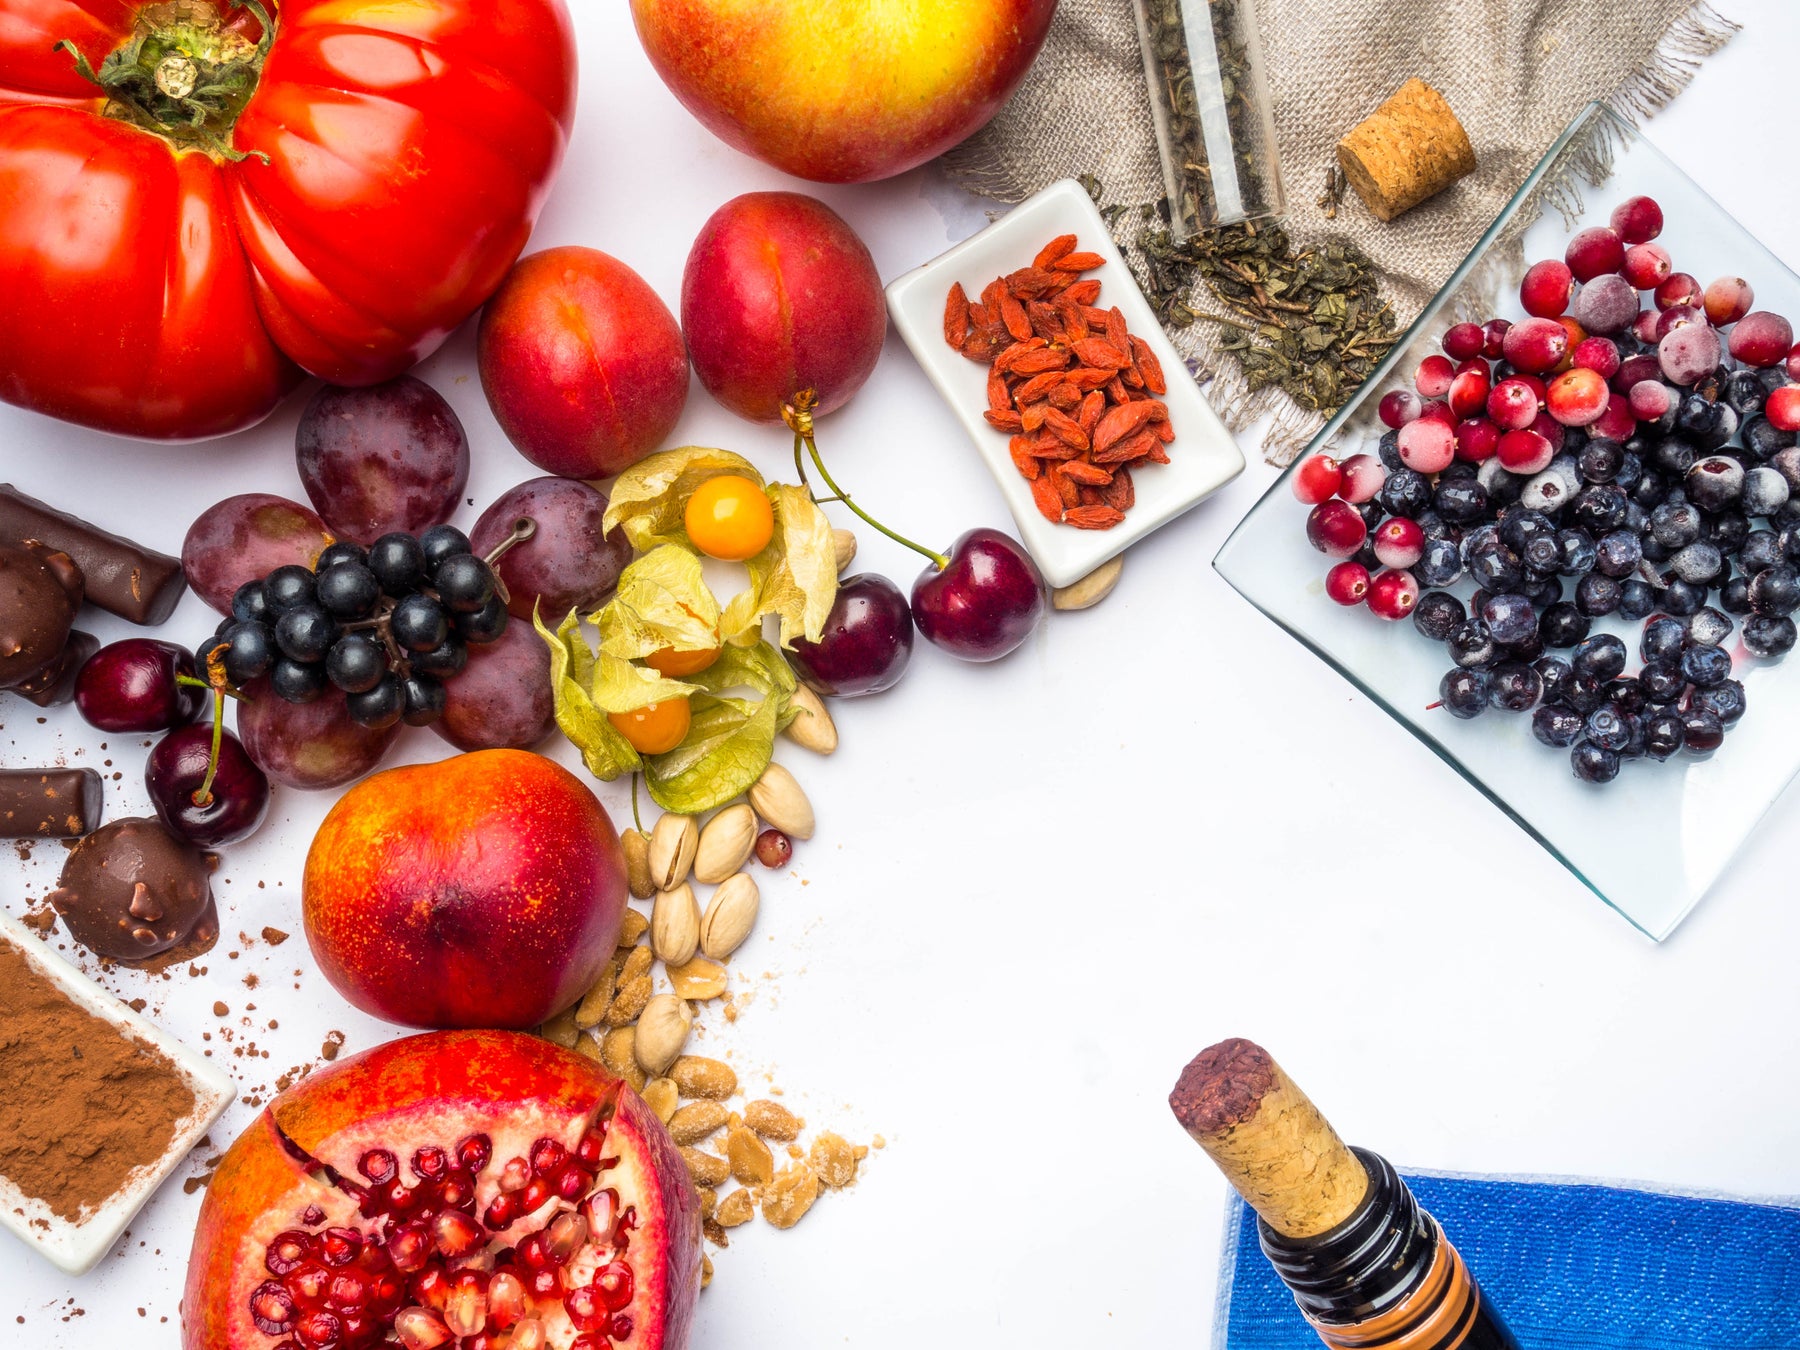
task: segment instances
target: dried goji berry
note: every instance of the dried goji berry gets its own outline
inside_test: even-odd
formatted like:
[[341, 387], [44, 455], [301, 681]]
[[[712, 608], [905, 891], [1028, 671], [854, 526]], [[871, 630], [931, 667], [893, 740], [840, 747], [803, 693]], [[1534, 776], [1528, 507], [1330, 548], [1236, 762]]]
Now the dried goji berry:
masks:
[[1047, 475], [1031, 480], [1031, 489], [1034, 502], [1041, 514], [1053, 522], [1060, 523], [1063, 517], [1064, 507], [1060, 491], [1054, 481]]
[[1007, 411], [1013, 409], [1013, 399], [1002, 374], [997, 370], [990, 368], [987, 380], [987, 396], [990, 409], [994, 411]]
[[1036, 269], [1047, 270], [1059, 259], [1068, 255], [1077, 247], [1077, 236], [1073, 234], [1063, 234], [1052, 239], [1038, 254], [1034, 260], [1033, 265]]
[[1093, 304], [1098, 298], [1101, 290], [1101, 283], [1096, 279], [1085, 279], [1072, 283], [1061, 294], [1075, 304], [1084, 306]]
[[1057, 463], [1047, 466], [1046, 476], [1054, 485], [1058, 491], [1065, 509], [1080, 506], [1078, 485], [1063, 472], [1063, 464]]
[[1026, 433], [1034, 433], [1043, 428], [1047, 406], [1044, 402], [1035, 402], [1024, 407], [1021, 414], [1022, 428]]
[[984, 413], [984, 417], [991, 425], [1000, 430], [1015, 433], [1030, 429], [1024, 423], [1020, 413], [1011, 409], [1003, 410], [988, 409]]
[[1002, 289], [1021, 300], [1042, 297], [1062, 284], [1064, 278], [1053, 272], [1033, 267], [1018, 270], [1002, 279]]
[[1141, 429], [1157, 415], [1160, 404], [1146, 400], [1114, 406], [1102, 418], [1095, 428], [1093, 442], [1096, 451], [1104, 450], [1129, 435]]
[[1090, 439], [1086, 431], [1073, 419], [1064, 412], [1052, 406], [1045, 406], [1045, 426], [1052, 431], [1066, 444], [1084, 452], [1089, 448]]
[[1047, 402], [1053, 407], [1061, 411], [1072, 415], [1082, 400], [1082, 394], [1071, 384], [1065, 380], [1052, 387], [1047, 396]]
[[1130, 340], [1135, 362], [1142, 375], [1147, 389], [1153, 394], [1160, 396], [1167, 392], [1166, 380], [1161, 362], [1153, 350], [1145, 340], [1134, 335]]
[[1036, 350], [1028, 351], [1009, 361], [1007, 369], [1020, 374], [1034, 374], [1067, 368], [1072, 356], [1066, 349], [1043, 347]]
[[1009, 451], [1015, 467], [1026, 480], [1035, 480], [1042, 474], [1042, 464], [1029, 453], [1028, 444], [1023, 436], [1014, 436], [1009, 443]]
[[1009, 333], [1017, 340], [1023, 341], [1034, 337], [1032, 326], [1028, 317], [1020, 303], [1008, 293], [1002, 292], [999, 298], [999, 311], [1002, 322]]
[[1103, 530], [1115, 527], [1126, 519], [1123, 512], [1108, 505], [1091, 505], [1072, 508], [1063, 513], [1062, 522], [1080, 529]]
[[1094, 463], [1108, 465], [1132, 462], [1149, 456], [1157, 444], [1154, 434], [1147, 429], [1126, 437], [1103, 449], [1094, 451], [1092, 458]]
[[1062, 471], [1070, 478], [1080, 484], [1103, 486], [1111, 482], [1113, 476], [1111, 471], [1101, 466], [1081, 461], [1072, 461], [1063, 465]]
[[1045, 398], [1050, 390], [1067, 381], [1067, 375], [1061, 371], [1052, 371], [1028, 379], [1014, 389], [1014, 399], [1016, 403], [1022, 405]]
[[944, 322], [944, 336], [948, 345], [960, 349], [969, 336], [970, 322], [969, 301], [963, 286], [958, 282], [953, 285], [947, 298]]
[[1076, 273], [1094, 270], [1105, 264], [1105, 259], [1100, 254], [1089, 252], [1071, 252], [1056, 259], [1053, 264], [1053, 270]]
[[1071, 343], [1073, 351], [1086, 367], [1118, 371], [1130, 365], [1129, 358], [1123, 354], [1105, 338], [1091, 337]]
[[1082, 400], [1076, 418], [1080, 425], [1091, 434], [1098, 423], [1105, 410], [1106, 405], [1104, 395], [1097, 390], [1089, 392]]
[[1123, 512], [1130, 510], [1135, 504], [1135, 486], [1129, 467], [1121, 465], [1113, 472], [1112, 481], [1103, 489], [1102, 496], [1105, 504]]

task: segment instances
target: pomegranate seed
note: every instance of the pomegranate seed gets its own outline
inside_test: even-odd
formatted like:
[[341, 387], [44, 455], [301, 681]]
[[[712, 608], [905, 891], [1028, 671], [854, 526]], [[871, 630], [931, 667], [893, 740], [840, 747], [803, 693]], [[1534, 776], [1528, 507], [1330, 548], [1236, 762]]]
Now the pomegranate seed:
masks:
[[1624, 242], [1618, 232], [1609, 227], [1599, 226], [1582, 230], [1573, 236], [1565, 251], [1565, 261], [1576, 280], [1585, 283], [1605, 274], [1618, 272], [1624, 262]]
[[756, 838], [755, 853], [760, 864], [771, 869], [777, 869], [787, 865], [793, 855], [792, 842], [782, 831], [771, 828], [762, 831]]
[[1555, 367], [1567, 353], [1570, 346], [1569, 334], [1562, 324], [1551, 318], [1534, 317], [1513, 325], [1506, 335], [1504, 353], [1506, 358], [1517, 370], [1532, 374], [1544, 373]]
[[1482, 354], [1484, 342], [1484, 333], [1481, 326], [1466, 321], [1454, 325], [1446, 331], [1441, 341], [1444, 352], [1455, 361], [1464, 361]]
[[435, 1145], [426, 1145], [417, 1150], [412, 1157], [411, 1166], [416, 1176], [422, 1180], [440, 1180], [449, 1169], [449, 1156], [445, 1150]]
[[492, 1156], [492, 1142], [490, 1137], [483, 1133], [476, 1133], [465, 1138], [456, 1145], [456, 1152], [458, 1161], [463, 1169], [472, 1174], [478, 1174], [484, 1170]]
[[450, 1277], [443, 1267], [433, 1264], [413, 1277], [409, 1287], [414, 1303], [440, 1311], [447, 1301], [451, 1287]]
[[319, 1206], [315, 1204], [308, 1206], [302, 1213], [300, 1221], [304, 1227], [316, 1227], [323, 1224], [326, 1216], [325, 1211]]
[[1736, 322], [1750, 312], [1754, 297], [1753, 289], [1743, 277], [1724, 276], [1716, 279], [1707, 285], [1703, 294], [1703, 303], [1707, 319], [1716, 326], [1723, 327]]
[[265, 1281], [252, 1291], [249, 1301], [249, 1311], [255, 1326], [265, 1334], [273, 1336], [284, 1334], [292, 1328], [299, 1311], [293, 1297], [283, 1286], [272, 1281]]
[[618, 1210], [618, 1196], [615, 1190], [609, 1188], [593, 1194], [581, 1205], [581, 1212], [588, 1221], [590, 1233], [603, 1237], [611, 1233]]
[[1682, 272], [1673, 272], [1654, 289], [1653, 300], [1658, 309], [1665, 309], [1678, 305], [1702, 306], [1704, 298], [1703, 288], [1693, 275]]
[[490, 1283], [487, 1292], [489, 1315], [496, 1327], [503, 1330], [513, 1325], [526, 1315], [526, 1289], [519, 1277], [507, 1271], [496, 1273]]
[[532, 1271], [525, 1281], [530, 1294], [538, 1298], [560, 1297], [561, 1287], [558, 1270], [554, 1267]]
[[599, 1333], [584, 1333], [575, 1337], [570, 1343], [569, 1350], [610, 1350], [609, 1339], [606, 1335]]
[[375, 1193], [372, 1198], [389, 1213], [398, 1216], [407, 1215], [422, 1205], [426, 1197], [405, 1184], [403, 1180], [396, 1179]]
[[450, 1257], [465, 1255], [486, 1241], [481, 1226], [459, 1210], [447, 1210], [439, 1213], [433, 1221], [432, 1229], [436, 1247], [444, 1255]]
[[557, 1174], [552, 1183], [558, 1196], [563, 1199], [572, 1202], [577, 1201], [587, 1193], [594, 1180], [594, 1175], [577, 1162], [571, 1161]]
[[1522, 474], [1536, 474], [1547, 468], [1555, 452], [1549, 440], [1534, 430], [1526, 429], [1514, 429], [1506, 432], [1499, 440], [1496, 453], [1501, 465], [1510, 472]]
[[1473, 463], [1481, 463], [1492, 457], [1495, 452], [1500, 432], [1495, 423], [1485, 417], [1476, 417], [1460, 422], [1455, 430], [1457, 458]]
[[294, 1230], [288, 1230], [277, 1235], [270, 1244], [265, 1254], [265, 1266], [269, 1273], [277, 1277], [285, 1276], [310, 1255], [312, 1244], [308, 1234]]
[[462, 1274], [457, 1278], [443, 1311], [445, 1325], [458, 1337], [476, 1336], [486, 1326], [488, 1315], [488, 1301], [481, 1277], [474, 1274]]
[[1393, 621], [1407, 617], [1416, 605], [1420, 595], [1418, 583], [1411, 573], [1403, 570], [1388, 570], [1380, 573], [1371, 582], [1367, 602], [1369, 609], [1380, 618]]
[[1776, 366], [1786, 360], [1794, 338], [1792, 327], [1786, 319], [1772, 312], [1756, 311], [1742, 316], [1730, 336], [1728, 349], [1732, 357], [1748, 365], [1761, 368]]
[[415, 1307], [406, 1309], [396, 1315], [393, 1328], [401, 1343], [408, 1350], [435, 1350], [452, 1340], [452, 1334], [442, 1319], [428, 1309]]
[[392, 1274], [384, 1274], [374, 1278], [369, 1287], [370, 1307], [391, 1310], [399, 1304], [403, 1291], [400, 1283]]
[[1356, 553], [1362, 546], [1367, 534], [1365, 522], [1353, 506], [1337, 498], [1314, 507], [1307, 520], [1307, 536], [1312, 546], [1331, 557], [1346, 558]]
[[335, 1266], [347, 1265], [356, 1260], [362, 1249], [364, 1242], [363, 1235], [356, 1229], [345, 1227], [333, 1227], [325, 1231], [319, 1244], [320, 1254], [327, 1264]]
[[1661, 245], [1645, 242], [1627, 249], [1622, 267], [1622, 275], [1638, 291], [1653, 290], [1672, 274], [1673, 268], [1671, 255]]
[[342, 1312], [355, 1312], [363, 1310], [368, 1305], [370, 1292], [368, 1279], [358, 1271], [346, 1270], [334, 1275], [327, 1289], [325, 1301], [333, 1309]]
[[1423, 402], [1414, 391], [1401, 389], [1388, 393], [1379, 402], [1377, 411], [1379, 419], [1390, 429], [1398, 429], [1418, 417], [1423, 409]]
[[1549, 385], [1546, 402], [1549, 415], [1564, 426], [1586, 426], [1598, 420], [1605, 411], [1610, 391], [1604, 378], [1592, 369], [1574, 368], [1558, 376]]
[[484, 1213], [483, 1220], [486, 1227], [496, 1232], [503, 1230], [516, 1221], [522, 1212], [516, 1197], [503, 1193], [496, 1197]]
[[1773, 391], [1765, 403], [1764, 414], [1771, 425], [1782, 431], [1800, 431], [1800, 385], [1788, 385]]
[[636, 1323], [629, 1314], [619, 1313], [614, 1316], [612, 1326], [612, 1336], [618, 1341], [622, 1342], [629, 1339]]
[[1564, 313], [1572, 295], [1574, 278], [1571, 268], [1562, 261], [1547, 259], [1530, 265], [1520, 284], [1520, 301], [1527, 314], [1537, 318], [1552, 319]]
[[346, 1346], [360, 1346], [370, 1344], [377, 1340], [376, 1325], [375, 1319], [362, 1312], [347, 1312], [340, 1316], [343, 1335], [343, 1341]]
[[1386, 470], [1376, 455], [1358, 454], [1343, 460], [1339, 496], [1353, 504], [1367, 503], [1377, 495], [1386, 481]]
[[1625, 243], [1641, 245], [1656, 238], [1663, 228], [1664, 218], [1659, 204], [1649, 196], [1635, 195], [1620, 203], [1612, 212], [1610, 222], [1613, 229]]
[[1350, 607], [1362, 604], [1367, 594], [1370, 578], [1369, 570], [1359, 562], [1348, 560], [1336, 564], [1328, 571], [1325, 581], [1326, 595], [1338, 604]]
[[388, 1238], [386, 1244], [387, 1255], [397, 1270], [409, 1274], [422, 1270], [430, 1257], [432, 1249], [429, 1235], [422, 1224], [410, 1223], [397, 1228]]
[[1495, 319], [1487, 322], [1483, 327], [1483, 342], [1482, 355], [1490, 359], [1499, 359], [1503, 354], [1504, 338], [1511, 325], [1509, 321], [1501, 319]]
[[616, 1312], [628, 1306], [632, 1301], [634, 1290], [634, 1277], [631, 1267], [623, 1261], [614, 1261], [601, 1270], [592, 1283], [609, 1312]]
[[568, 1150], [556, 1140], [546, 1137], [537, 1140], [532, 1146], [530, 1157], [533, 1172], [540, 1176], [547, 1176], [557, 1171], [568, 1157]]
[[367, 1180], [376, 1185], [384, 1185], [396, 1176], [398, 1171], [398, 1163], [394, 1154], [387, 1149], [373, 1149], [364, 1153], [358, 1161], [358, 1170]]
[[530, 1171], [528, 1162], [523, 1157], [515, 1157], [505, 1164], [498, 1184], [502, 1192], [515, 1192], [524, 1189], [530, 1180]]
[[1384, 566], [1392, 568], [1409, 568], [1418, 562], [1423, 554], [1425, 539], [1423, 529], [1416, 521], [1402, 517], [1395, 517], [1383, 522], [1375, 531], [1372, 543], [1377, 558]]
[[533, 1177], [522, 1193], [521, 1200], [524, 1211], [528, 1213], [536, 1210], [553, 1198], [555, 1193], [550, 1181], [543, 1177]]
[[608, 1311], [599, 1292], [592, 1287], [582, 1287], [566, 1292], [563, 1298], [563, 1305], [571, 1322], [578, 1331], [596, 1331], [604, 1327], [608, 1320]]
[[1322, 454], [1305, 459], [1295, 472], [1292, 482], [1292, 490], [1297, 500], [1308, 505], [1316, 505], [1337, 494], [1342, 481], [1342, 471], [1336, 459]]
[[515, 1249], [516, 1259], [527, 1268], [535, 1270], [547, 1269], [553, 1264], [547, 1252], [542, 1231], [528, 1235], [519, 1242]]
[[1596, 336], [1585, 339], [1572, 352], [1574, 367], [1594, 371], [1604, 380], [1609, 380], [1620, 367], [1621, 359], [1617, 344], [1606, 337]]
[[459, 1170], [453, 1170], [438, 1187], [439, 1202], [445, 1207], [467, 1211], [472, 1209], [475, 1201], [475, 1188], [473, 1178]]
[[1446, 393], [1455, 374], [1455, 366], [1447, 356], [1434, 354], [1426, 357], [1420, 362], [1415, 374], [1415, 388], [1425, 398], [1440, 398]]
[[322, 1310], [316, 1310], [302, 1317], [297, 1325], [296, 1332], [302, 1344], [310, 1350], [330, 1350], [341, 1342], [342, 1328], [340, 1320], [332, 1313]]
[[565, 1212], [558, 1215], [543, 1232], [543, 1240], [546, 1253], [551, 1261], [559, 1266], [567, 1263], [587, 1240], [590, 1231], [587, 1220], [576, 1212]]
[[1449, 389], [1448, 398], [1449, 407], [1459, 420], [1478, 415], [1484, 410], [1491, 387], [1491, 378], [1484, 361], [1479, 368], [1463, 371], [1456, 376]]
[[529, 1318], [518, 1322], [508, 1343], [508, 1350], [543, 1350], [548, 1344], [548, 1333], [543, 1322], [536, 1318]]
[[332, 1272], [320, 1262], [310, 1259], [297, 1266], [284, 1278], [283, 1283], [287, 1290], [303, 1303], [315, 1303], [321, 1301], [330, 1281]]

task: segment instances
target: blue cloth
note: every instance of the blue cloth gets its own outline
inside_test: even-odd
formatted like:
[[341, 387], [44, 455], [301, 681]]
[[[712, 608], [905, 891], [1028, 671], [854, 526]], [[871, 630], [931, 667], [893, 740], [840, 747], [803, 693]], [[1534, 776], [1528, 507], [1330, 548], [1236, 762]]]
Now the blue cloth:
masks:
[[[1589, 1184], [1407, 1175], [1408, 1184], [1423, 1206], [1437, 1218], [1526, 1350], [1800, 1350], [1800, 1207], [1677, 1196]], [[1239, 1201], [1227, 1220], [1215, 1350], [1321, 1350], [1322, 1346], [1259, 1248], [1253, 1216]]]

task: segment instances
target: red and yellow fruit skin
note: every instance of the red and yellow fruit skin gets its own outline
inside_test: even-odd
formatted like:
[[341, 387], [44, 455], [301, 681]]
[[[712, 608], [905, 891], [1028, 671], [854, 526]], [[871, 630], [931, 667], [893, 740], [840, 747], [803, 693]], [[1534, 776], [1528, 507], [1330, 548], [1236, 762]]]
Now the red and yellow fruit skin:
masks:
[[[640, 1224], [634, 1235], [636, 1295], [630, 1310], [639, 1331], [632, 1344], [646, 1350], [681, 1350], [687, 1343], [700, 1288], [700, 1204], [676, 1148], [662, 1124], [636, 1094], [597, 1063], [532, 1037], [509, 1032], [435, 1032], [395, 1041], [328, 1067], [276, 1097], [230, 1148], [215, 1172], [200, 1210], [182, 1304], [183, 1350], [268, 1350], [276, 1339], [259, 1332], [248, 1316], [249, 1293], [268, 1276], [262, 1261], [270, 1241], [312, 1203], [326, 1210], [329, 1223], [356, 1223], [354, 1202], [324, 1179], [313, 1176], [286, 1143], [353, 1180], [362, 1151], [378, 1146], [398, 1149], [403, 1160], [417, 1143], [451, 1146], [470, 1131], [492, 1134], [496, 1159], [519, 1155], [546, 1134], [572, 1147], [596, 1112], [612, 1103], [608, 1152], [621, 1160], [602, 1177], [639, 1211]], [[478, 1213], [498, 1188], [490, 1170], [478, 1190]], [[655, 1243], [660, 1259], [646, 1260], [635, 1246], [638, 1241]]]
[[821, 182], [865, 182], [891, 177], [940, 155], [986, 125], [1010, 96], [1044, 43], [1057, 0], [819, 0], [799, 6], [786, 0], [630, 0], [637, 31], [651, 62], [681, 104], [729, 145], [799, 177]]
[[489, 750], [376, 774], [345, 793], [323, 822], [309, 851], [303, 882], [305, 932], [322, 972], [352, 1004], [378, 1017], [407, 1026], [530, 1028], [565, 1008], [590, 987], [615, 947], [627, 895], [625, 864], [618, 837], [604, 808], [588, 788], [560, 765], [528, 751]]
[[612, 477], [660, 447], [681, 417], [689, 386], [687, 351], [674, 316], [653, 289], [630, 267], [595, 249], [569, 245], [530, 255], [517, 265], [483, 312], [478, 332], [478, 365], [483, 388], [503, 431], [526, 458], [554, 475], [585, 479]]

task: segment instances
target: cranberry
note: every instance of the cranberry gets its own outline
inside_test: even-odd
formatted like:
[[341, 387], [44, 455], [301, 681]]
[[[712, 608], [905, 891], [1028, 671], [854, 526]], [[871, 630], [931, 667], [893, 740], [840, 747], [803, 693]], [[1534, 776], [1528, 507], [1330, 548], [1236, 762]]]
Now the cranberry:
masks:
[[755, 842], [755, 852], [759, 862], [766, 867], [774, 869], [786, 866], [792, 858], [793, 850], [791, 839], [784, 832], [771, 828], [761, 831]]
[[1572, 296], [1574, 279], [1570, 268], [1561, 261], [1546, 259], [1533, 264], [1525, 273], [1520, 286], [1520, 301], [1528, 315], [1540, 318], [1554, 318], [1564, 313]]
[[1624, 243], [1619, 233], [1609, 227], [1590, 227], [1579, 232], [1572, 237], [1565, 251], [1565, 260], [1576, 280], [1585, 283], [1597, 277], [1619, 271], [1624, 262]]
[[1654, 422], [1666, 415], [1674, 405], [1676, 397], [1672, 389], [1658, 379], [1644, 379], [1633, 385], [1629, 394], [1629, 410], [1638, 421]]
[[1791, 324], [1782, 316], [1766, 311], [1755, 311], [1743, 315], [1730, 335], [1728, 348], [1731, 356], [1747, 365], [1762, 368], [1775, 366], [1787, 359], [1794, 336]]
[[1391, 429], [1399, 429], [1419, 416], [1423, 407], [1422, 401], [1414, 391], [1401, 389], [1390, 392], [1381, 399], [1378, 406], [1378, 416], [1385, 426]]
[[1459, 423], [1455, 430], [1457, 458], [1473, 463], [1481, 463], [1492, 457], [1495, 453], [1501, 430], [1487, 417], [1474, 417]]
[[1543, 437], [1550, 443], [1553, 454], [1558, 453], [1562, 450], [1564, 438], [1564, 426], [1545, 411], [1539, 414], [1529, 429]]
[[1524, 320], [1512, 327], [1507, 333], [1504, 348], [1505, 358], [1519, 371], [1535, 374], [1549, 371], [1563, 359], [1570, 347], [1569, 334], [1562, 324], [1551, 318], [1538, 317]]
[[1381, 572], [1370, 583], [1367, 599], [1368, 608], [1380, 618], [1395, 621], [1406, 618], [1417, 605], [1420, 593], [1417, 581], [1409, 571], [1395, 569]]
[[[1604, 275], [1584, 286], [1576, 300], [1573, 313], [1575, 318], [1589, 333], [1618, 333], [1629, 329], [1640, 312], [1639, 294], [1626, 279], [1616, 275]], [[1572, 343], [1579, 343], [1583, 338], [1572, 335]]]
[[1653, 354], [1641, 353], [1625, 358], [1616, 374], [1612, 377], [1611, 384], [1616, 392], [1627, 393], [1638, 383], [1644, 380], [1661, 380], [1660, 366]]
[[1636, 420], [1625, 396], [1615, 392], [1609, 392], [1606, 407], [1599, 418], [1589, 428], [1590, 437], [1596, 436], [1623, 442], [1631, 437], [1636, 431]]
[[1754, 293], [1750, 284], [1742, 277], [1722, 276], [1708, 284], [1703, 294], [1703, 303], [1706, 317], [1714, 326], [1723, 327], [1734, 323], [1749, 313], [1754, 300]]
[[1402, 462], [1415, 471], [1428, 475], [1440, 472], [1451, 463], [1455, 455], [1456, 442], [1453, 427], [1438, 420], [1422, 418], [1402, 429], [1398, 437], [1398, 452]]
[[1653, 345], [1656, 340], [1656, 326], [1660, 319], [1660, 311], [1653, 308], [1642, 310], [1633, 322], [1631, 329], [1632, 334], [1639, 342]]
[[1378, 457], [1368, 454], [1358, 454], [1343, 461], [1339, 494], [1345, 500], [1355, 505], [1372, 501], [1386, 481], [1386, 471]]
[[1343, 473], [1336, 459], [1320, 453], [1303, 461], [1295, 472], [1292, 481], [1292, 489], [1296, 499], [1304, 504], [1315, 505], [1336, 495], [1342, 482]]
[[1372, 544], [1376, 557], [1384, 566], [1392, 568], [1408, 568], [1420, 561], [1426, 540], [1422, 527], [1416, 521], [1403, 517], [1393, 517], [1383, 522], [1374, 532]]
[[1441, 422], [1448, 427], [1454, 427], [1455, 418], [1446, 401], [1434, 399], [1426, 402], [1418, 420], [1433, 420]]
[[1531, 425], [1539, 410], [1539, 397], [1525, 380], [1517, 377], [1510, 377], [1503, 380], [1491, 391], [1486, 403], [1488, 416], [1502, 429], [1522, 429]]
[[1445, 353], [1452, 359], [1460, 362], [1479, 356], [1483, 353], [1485, 337], [1482, 327], [1473, 323], [1463, 322], [1454, 325], [1446, 331], [1441, 344]]
[[1660, 340], [1657, 353], [1664, 377], [1674, 384], [1685, 386], [1694, 385], [1717, 369], [1724, 351], [1718, 332], [1702, 322], [1677, 327]]
[[1704, 295], [1702, 287], [1693, 275], [1682, 272], [1674, 272], [1667, 277], [1655, 288], [1653, 299], [1657, 308], [1666, 309], [1676, 305], [1699, 306], [1703, 304]]
[[1512, 473], [1531, 475], [1541, 472], [1549, 466], [1555, 451], [1550, 441], [1536, 431], [1528, 429], [1513, 429], [1501, 436], [1497, 446], [1497, 456], [1502, 466]]
[[1773, 391], [1765, 403], [1764, 414], [1771, 425], [1782, 431], [1800, 432], [1800, 384], [1792, 384]]
[[1612, 212], [1610, 222], [1612, 228], [1626, 244], [1641, 245], [1658, 237], [1663, 227], [1664, 219], [1661, 207], [1654, 199], [1643, 195], [1635, 195], [1620, 203]]
[[1511, 326], [1509, 321], [1502, 319], [1492, 319], [1483, 326], [1483, 342], [1482, 355], [1490, 359], [1499, 359], [1503, 354], [1505, 335]]
[[194, 657], [181, 646], [148, 638], [131, 638], [102, 647], [84, 663], [76, 678], [74, 699], [78, 711], [90, 724], [103, 731], [132, 733], [164, 730], [192, 722], [205, 702], [205, 688], [179, 683], [179, 677], [197, 678]]
[[1698, 306], [1688, 305], [1676, 305], [1661, 311], [1657, 316], [1652, 333], [1652, 340], [1657, 342], [1678, 328], [1694, 324], [1708, 326], [1704, 310]]
[[1598, 420], [1605, 411], [1610, 391], [1602, 375], [1593, 370], [1577, 367], [1556, 377], [1548, 387], [1546, 405], [1548, 413], [1563, 426], [1586, 426]]
[[1673, 268], [1671, 255], [1660, 244], [1642, 243], [1629, 248], [1626, 252], [1622, 269], [1623, 276], [1636, 289], [1642, 291], [1653, 290], [1672, 274]]
[[1583, 340], [1571, 353], [1574, 367], [1596, 372], [1605, 380], [1609, 380], [1617, 371], [1622, 361], [1616, 343], [1605, 337], [1595, 336]]
[[1484, 362], [1480, 368], [1467, 370], [1457, 374], [1449, 389], [1448, 398], [1449, 407], [1459, 420], [1479, 415], [1484, 409], [1491, 388], [1490, 375]]
[[1370, 573], [1366, 567], [1355, 561], [1342, 561], [1333, 566], [1326, 575], [1325, 586], [1327, 595], [1338, 604], [1352, 607], [1363, 603], [1370, 585]]
[[1331, 557], [1347, 558], [1355, 554], [1364, 544], [1367, 534], [1366, 524], [1355, 507], [1339, 499], [1333, 499], [1314, 507], [1307, 520], [1307, 536], [1312, 546]]
[[1434, 354], [1425, 357], [1419, 364], [1415, 374], [1415, 388], [1425, 398], [1440, 398], [1446, 394], [1455, 375], [1455, 366], [1447, 356]]

